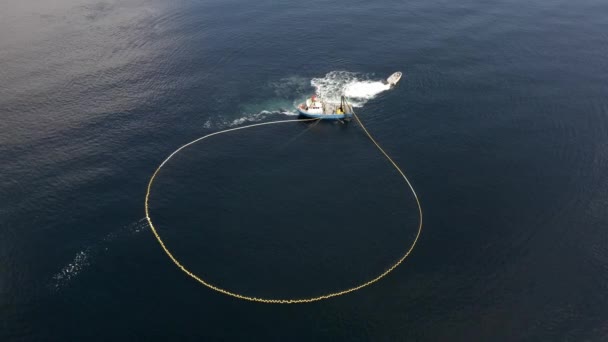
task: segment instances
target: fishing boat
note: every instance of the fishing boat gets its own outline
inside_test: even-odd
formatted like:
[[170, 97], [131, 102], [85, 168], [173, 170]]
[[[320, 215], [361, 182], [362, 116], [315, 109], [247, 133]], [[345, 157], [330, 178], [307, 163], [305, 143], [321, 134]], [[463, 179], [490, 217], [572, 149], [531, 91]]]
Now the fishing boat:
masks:
[[[340, 103], [333, 103], [323, 100], [315, 95], [313, 95], [297, 107], [299, 114], [305, 117], [323, 119], [337, 120], [342, 119], [348, 119], [352, 117], [354, 112], [351, 104], [347, 103], [345, 96], [341, 96]], [[402, 72], [395, 72], [387, 78], [384, 82], [392, 87], [398, 83], [402, 76]]]
[[340, 103], [333, 103], [324, 101], [315, 95], [313, 95], [303, 103], [299, 105], [297, 109], [300, 115], [311, 118], [328, 119], [347, 119], [353, 116], [353, 107], [346, 100], [344, 96], [341, 97]]

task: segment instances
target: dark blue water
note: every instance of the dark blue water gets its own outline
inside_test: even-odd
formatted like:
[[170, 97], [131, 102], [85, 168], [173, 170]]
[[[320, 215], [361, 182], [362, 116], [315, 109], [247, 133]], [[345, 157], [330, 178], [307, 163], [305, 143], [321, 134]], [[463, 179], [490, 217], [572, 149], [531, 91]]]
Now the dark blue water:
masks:
[[[306, 2], [250, 1], [64, 0], [49, 2], [26, 0], [0, 3], [0, 339], [4, 341], [58, 340], [411, 340], [600, 341], [608, 339], [608, 121], [608, 3], [600, 0], [566, 1], [310, 1]], [[281, 306], [245, 302], [210, 291], [179, 271], [161, 250], [144, 220], [144, 193], [150, 174], [167, 155], [183, 144], [208, 133], [253, 122], [292, 119], [293, 104], [316, 91], [310, 80], [336, 88], [354, 80], [376, 82], [399, 70], [406, 75], [395, 89], [365, 96], [357, 113], [411, 178], [425, 209], [424, 231], [412, 256], [382, 281], [352, 294], [312, 304]], [[308, 297], [356, 285], [384, 271], [409, 247], [416, 228], [415, 202], [396, 173], [374, 148], [357, 125], [288, 123], [220, 135], [184, 151], [162, 170], [152, 196], [153, 215], [165, 240], [185, 265], [214, 284], [252, 296]]]

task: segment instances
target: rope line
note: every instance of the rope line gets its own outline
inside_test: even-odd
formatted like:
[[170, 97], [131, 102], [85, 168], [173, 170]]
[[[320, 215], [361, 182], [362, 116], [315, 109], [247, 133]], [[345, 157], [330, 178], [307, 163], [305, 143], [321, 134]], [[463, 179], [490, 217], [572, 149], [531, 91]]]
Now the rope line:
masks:
[[240, 299], [255, 302], [278, 304], [286, 304], [309, 303], [344, 295], [361, 289], [377, 282], [386, 276], [401, 264], [410, 255], [417, 243], [422, 231], [422, 224], [423, 220], [422, 209], [419, 199], [414, 189], [406, 175], [386, 152], [382, 148], [365, 127], [357, 115], [353, 113], [356, 120], [367, 136], [399, 173], [406, 182], [414, 197], [418, 208], [419, 220], [418, 229], [415, 237], [411, 245], [402, 257], [385, 271], [374, 278], [356, 286], [350, 288], [313, 297], [303, 298], [286, 298], [280, 299], [249, 296], [235, 292], [227, 290], [212, 284], [198, 276], [189, 270], [173, 255], [160, 236], [150, 217], [149, 200], [153, 183], [161, 168], [175, 155], [187, 147], [207, 138], [217, 135], [249, 128], [267, 125], [297, 122], [313, 121], [319, 119], [299, 119], [275, 121], [253, 124], [245, 126], [227, 129], [209, 134], [194, 140], [180, 147], [169, 155], [157, 168], [152, 175], [148, 183], [145, 199], [145, 212], [148, 223], [153, 233], [163, 250], [174, 264], [183, 272], [201, 284], [213, 290], [226, 295]]

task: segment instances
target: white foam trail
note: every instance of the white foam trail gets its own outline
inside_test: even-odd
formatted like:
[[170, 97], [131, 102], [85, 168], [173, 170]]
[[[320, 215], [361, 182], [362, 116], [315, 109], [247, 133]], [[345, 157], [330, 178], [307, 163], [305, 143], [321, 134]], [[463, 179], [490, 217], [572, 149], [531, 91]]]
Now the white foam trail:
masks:
[[310, 83], [316, 90], [316, 94], [328, 102], [339, 102], [342, 95], [347, 96], [353, 106], [360, 107], [381, 93], [390, 89], [390, 85], [378, 80], [371, 80], [364, 75], [346, 71], [331, 71], [322, 78], [313, 78]]
[[270, 111], [264, 110], [258, 113], [246, 114], [242, 117], [231, 121], [232, 122], [224, 121], [222, 126], [232, 127], [241, 125], [245, 123], [258, 122], [263, 120], [269, 116], [274, 115], [289, 115], [287, 116], [299, 115], [296, 113], [284, 110], [280, 111]]
[[390, 89], [390, 85], [380, 82], [362, 81], [364, 82], [356, 82], [349, 84], [345, 87], [344, 93], [346, 97], [359, 99], [363, 99], [368, 100], [373, 98], [377, 95], [386, 90]]
[[294, 111], [283, 110], [285, 111], [281, 111], [280, 114], [290, 116], [297, 116], [300, 114]]
[[271, 116], [281, 115], [290, 116], [296, 116], [300, 115], [296, 112], [283, 109], [281, 110], [275, 110], [273, 111], [265, 110], [255, 113], [243, 113], [241, 117], [234, 119], [219, 118], [216, 120], [207, 119], [203, 124], [204, 129], [221, 129], [229, 127], [233, 127], [248, 123], [260, 122]]
[[86, 247], [77, 253], [71, 262], [70, 262], [52, 277], [52, 282], [49, 287], [53, 290], [59, 290], [65, 287], [76, 277], [91, 264], [93, 258], [101, 252], [108, 250], [108, 247], [111, 242], [122, 237], [135, 235], [147, 228], [148, 226], [146, 219], [142, 217], [142, 219], [125, 226], [118, 230], [107, 234], [99, 243]]
[[57, 273], [52, 277], [54, 283], [52, 287], [57, 290], [64, 287], [85, 268], [90, 265], [90, 258], [91, 252], [90, 248], [85, 248], [85, 249], [77, 253], [73, 260], [65, 266]]

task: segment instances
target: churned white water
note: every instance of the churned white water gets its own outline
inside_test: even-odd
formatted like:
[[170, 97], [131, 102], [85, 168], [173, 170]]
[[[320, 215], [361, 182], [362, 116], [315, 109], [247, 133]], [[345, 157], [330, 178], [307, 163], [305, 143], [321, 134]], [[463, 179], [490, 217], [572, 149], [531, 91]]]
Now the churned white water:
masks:
[[389, 89], [391, 85], [376, 81], [362, 81], [360, 82], [356, 82], [346, 85], [344, 92], [345, 96], [350, 98], [370, 100], [380, 93], [385, 91]]
[[369, 79], [369, 76], [352, 72], [344, 71], [333, 71], [320, 78], [313, 78], [310, 83], [316, 90], [317, 95], [329, 102], [339, 102], [342, 95], [346, 96], [353, 106], [360, 107], [381, 93], [390, 89], [390, 85], [380, 80], [375, 80]]

